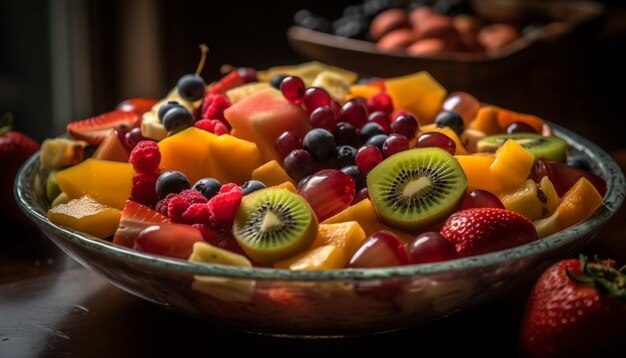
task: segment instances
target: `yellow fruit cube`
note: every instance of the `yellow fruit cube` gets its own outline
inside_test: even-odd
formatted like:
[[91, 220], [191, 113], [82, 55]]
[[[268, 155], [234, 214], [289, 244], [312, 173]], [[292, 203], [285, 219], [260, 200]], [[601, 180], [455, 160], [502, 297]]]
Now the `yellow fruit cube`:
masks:
[[66, 203], [57, 205], [52, 208], [48, 211], [48, 218], [53, 223], [71, 228], [77, 231], [83, 232], [102, 239], [112, 236], [117, 229], [121, 215], [121, 211], [106, 205], [101, 204], [90, 197], [86, 195], [78, 199], [73, 199]]
[[303, 271], [301, 270], [312, 271], [340, 269], [345, 267], [346, 259], [342, 250], [336, 246], [332, 245], [324, 245], [301, 253], [296, 256], [286, 260], [275, 263], [274, 267], [279, 268]]
[[310, 248], [314, 248], [326, 245], [333, 245], [339, 247], [343, 252], [347, 260], [354, 255], [354, 254], [366, 239], [366, 235], [362, 227], [355, 221], [351, 221], [347, 222], [334, 224], [320, 224], [318, 228], [318, 235]]
[[268, 187], [272, 186], [276, 186], [281, 184], [285, 182], [293, 182], [289, 176], [276, 160], [272, 160], [262, 165], [257, 168], [252, 172], [251, 179], [260, 181], [264, 183]]
[[436, 116], [441, 110], [444, 99], [445, 100], [447, 93], [446, 89], [433, 78], [428, 72], [423, 71], [405, 76], [388, 79], [385, 83], [385, 87], [388, 93], [392, 98], [395, 109], [405, 109], [415, 113], [420, 124], [426, 124], [433, 123]]
[[518, 142], [508, 139], [496, 152], [495, 159], [490, 168], [490, 173], [494, 175], [500, 182], [504, 190], [513, 190], [520, 187], [528, 177], [532, 169], [535, 159], [534, 155], [522, 147]]
[[219, 136], [215, 136], [209, 143], [210, 158], [211, 164], [207, 163], [207, 170], [204, 175], [208, 177], [213, 177], [224, 183], [232, 182], [241, 184], [250, 179], [253, 170], [262, 164], [261, 155], [255, 143], [237, 138], [230, 135], [223, 135]]
[[158, 143], [161, 155], [161, 160], [160, 167], [167, 170], [176, 170], [185, 174], [192, 185], [198, 180], [216, 172], [214, 165], [214, 158], [212, 158], [210, 145], [218, 136], [195, 127], [191, 127], [164, 139]]
[[498, 117], [499, 112], [497, 108], [492, 106], [487, 106], [480, 108], [474, 120], [469, 123], [468, 128], [474, 130], [479, 131], [487, 135], [491, 135], [500, 134], [502, 130], [499, 124]]
[[455, 156], [461, 166], [467, 178], [467, 191], [470, 192], [477, 189], [485, 190], [497, 195], [503, 191], [503, 187], [499, 180], [494, 176], [489, 174], [490, 168], [495, 159], [494, 155], [475, 154], [471, 155], [465, 155]]

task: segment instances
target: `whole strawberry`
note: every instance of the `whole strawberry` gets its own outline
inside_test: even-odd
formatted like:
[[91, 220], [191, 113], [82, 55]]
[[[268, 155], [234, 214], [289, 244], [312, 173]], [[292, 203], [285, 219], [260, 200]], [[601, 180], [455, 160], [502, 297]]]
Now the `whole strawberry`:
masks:
[[24, 222], [28, 222], [25, 216], [18, 208], [13, 195], [13, 188], [16, 173], [25, 160], [39, 149], [39, 144], [34, 140], [19, 132], [11, 130], [12, 118], [12, 114], [6, 114], [0, 118], [0, 204], [0, 218], [10, 222], [17, 218]]
[[614, 268], [614, 262], [610, 261], [588, 263], [586, 256], [579, 259], [563, 260], [550, 267], [540, 276], [531, 293], [526, 310], [520, 334], [520, 351], [523, 356], [537, 357], [586, 356], [598, 356], [619, 348], [623, 352], [623, 345], [626, 338], [626, 276]]
[[502, 250], [531, 242], [538, 239], [537, 233], [531, 222], [522, 215], [509, 210], [498, 208], [475, 208], [459, 211], [450, 216], [439, 232], [454, 244], [459, 257], [472, 256]]

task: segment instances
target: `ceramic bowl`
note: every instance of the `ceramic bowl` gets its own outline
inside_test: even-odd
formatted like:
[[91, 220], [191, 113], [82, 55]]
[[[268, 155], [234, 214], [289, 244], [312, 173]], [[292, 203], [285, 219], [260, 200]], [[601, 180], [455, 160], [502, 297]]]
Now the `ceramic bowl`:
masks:
[[86, 267], [122, 289], [153, 303], [230, 328], [272, 335], [311, 336], [331, 336], [362, 335], [416, 326], [453, 313], [486, 303], [531, 280], [556, 259], [573, 254], [588, 243], [620, 206], [625, 196], [625, 179], [619, 167], [606, 152], [577, 134], [555, 125], [555, 133], [569, 143], [571, 152], [585, 157], [593, 166], [593, 170], [607, 181], [607, 192], [602, 206], [586, 221], [544, 239], [525, 245], [498, 252], [439, 263], [376, 269], [353, 269], [313, 272], [301, 272], [264, 268], [245, 268], [195, 263], [137, 252], [88, 235], [51, 223], [46, 216], [48, 205], [37, 179], [39, 153], [32, 156], [21, 169], [16, 179], [15, 195], [20, 207], [40, 230], [69, 255]]

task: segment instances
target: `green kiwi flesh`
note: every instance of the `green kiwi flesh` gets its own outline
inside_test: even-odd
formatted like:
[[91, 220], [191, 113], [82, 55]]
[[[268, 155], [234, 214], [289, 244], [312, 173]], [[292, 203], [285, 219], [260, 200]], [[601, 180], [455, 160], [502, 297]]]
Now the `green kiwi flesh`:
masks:
[[367, 176], [367, 182], [370, 198], [380, 218], [388, 225], [405, 230], [414, 231], [443, 219], [455, 209], [458, 203], [463, 196], [467, 185], [467, 179], [464, 172], [456, 159], [446, 151], [438, 148], [419, 148], [398, 153], [388, 158], [376, 166]]
[[239, 245], [249, 257], [260, 263], [269, 264], [291, 257], [307, 249], [316, 238], [318, 225], [317, 219], [311, 208], [304, 198], [288, 190], [279, 188], [267, 188], [252, 193], [243, 197], [241, 205], [237, 212], [233, 227], [233, 233]]
[[563, 139], [556, 137], [547, 137], [533, 133], [516, 133], [512, 134], [503, 134], [490, 136], [480, 139], [477, 143], [477, 152], [494, 152], [509, 139], [515, 140], [523, 147], [534, 155], [536, 159], [545, 158], [553, 161], [564, 162], [566, 158], [567, 143]]

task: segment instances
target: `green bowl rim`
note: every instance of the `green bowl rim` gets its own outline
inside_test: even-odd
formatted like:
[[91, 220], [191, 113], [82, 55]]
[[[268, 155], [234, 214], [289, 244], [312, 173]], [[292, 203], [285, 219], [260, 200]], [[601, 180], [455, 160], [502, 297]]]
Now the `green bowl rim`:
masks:
[[532, 255], [556, 250], [570, 244], [600, 228], [620, 207], [624, 199], [626, 188], [626, 181], [620, 167], [603, 149], [579, 135], [558, 125], [550, 123], [556, 135], [566, 140], [569, 145], [569, 150], [573, 150], [585, 156], [590, 162], [595, 172], [600, 174], [607, 182], [607, 191], [602, 206], [587, 220], [567, 229], [537, 241], [505, 250], [481, 255], [436, 263], [383, 268], [361, 269], [345, 269], [322, 271], [294, 271], [270, 268], [246, 268], [231, 266], [197, 263], [138, 252], [95, 237], [53, 224], [48, 219], [35, 194], [34, 181], [38, 166], [39, 152], [30, 157], [19, 170], [15, 180], [14, 194], [22, 211], [44, 231], [53, 231], [57, 236], [92, 251], [96, 251], [123, 260], [153, 268], [199, 275], [207, 275], [236, 278], [270, 280], [306, 281], [347, 280], [364, 280], [427, 275], [446, 273], [469, 269], [479, 269], [511, 260], [518, 260]]

